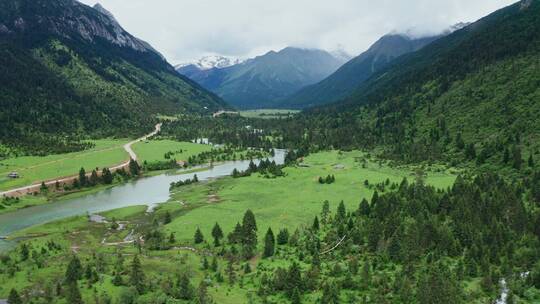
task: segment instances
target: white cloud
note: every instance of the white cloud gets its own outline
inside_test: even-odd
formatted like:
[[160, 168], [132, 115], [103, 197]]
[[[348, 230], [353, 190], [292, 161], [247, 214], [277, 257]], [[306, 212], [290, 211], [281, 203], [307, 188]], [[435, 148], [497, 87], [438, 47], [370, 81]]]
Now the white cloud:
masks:
[[[260, 54], [272, 49], [276, 50], [288, 46], [296, 46], [320, 48], [331, 50], [341, 45], [350, 53], [356, 55], [363, 51], [379, 37], [391, 31], [403, 31], [412, 30], [418, 34], [435, 33], [455, 23], [474, 21], [498, 9], [515, 2], [515, 0], [381, 0], [376, 1], [368, 0], [180, 0], [99, 0], [101, 4], [114, 14], [124, 28], [134, 35], [149, 42], [173, 64], [197, 58], [212, 53], [244, 58]], [[81, 0], [81, 2], [92, 5], [99, 1], [93, 0]]]

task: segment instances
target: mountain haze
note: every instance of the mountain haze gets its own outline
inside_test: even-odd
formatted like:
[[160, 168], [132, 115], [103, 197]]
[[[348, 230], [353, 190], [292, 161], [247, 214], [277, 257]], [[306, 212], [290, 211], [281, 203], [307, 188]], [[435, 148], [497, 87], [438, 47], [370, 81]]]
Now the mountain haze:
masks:
[[343, 56], [337, 57], [325, 51], [313, 49], [305, 49], [289, 47], [278, 52], [272, 51], [266, 54], [226, 68], [214, 68], [207, 70], [194, 70], [193, 67], [179, 69], [179, 71], [204, 87], [212, 91], [234, 106], [241, 108], [250, 108], [273, 107], [282, 99], [308, 85], [313, 84], [325, 78], [341, 66], [344, 62]]

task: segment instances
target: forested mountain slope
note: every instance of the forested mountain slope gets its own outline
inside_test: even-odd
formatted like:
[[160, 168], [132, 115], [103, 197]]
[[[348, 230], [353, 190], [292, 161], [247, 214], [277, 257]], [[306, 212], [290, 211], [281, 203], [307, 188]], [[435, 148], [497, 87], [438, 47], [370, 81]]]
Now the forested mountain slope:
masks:
[[[461, 30], [438, 40], [419, 51], [399, 58], [389, 67], [377, 73], [366, 82], [344, 102], [311, 111], [313, 121], [326, 121], [332, 130], [324, 130], [325, 145], [372, 146], [384, 145], [388, 155], [413, 161], [446, 158], [453, 155], [462, 155], [465, 159], [474, 160], [481, 164], [487, 161], [509, 164], [515, 159], [514, 167], [520, 167], [530, 156], [538, 154], [540, 141], [540, 1], [527, 0], [519, 2], [496, 12]], [[357, 130], [353, 134], [340, 129]], [[328, 122], [340, 121], [339, 125]]]
[[209, 112], [226, 106], [222, 100], [185, 77], [180, 76], [151, 46], [124, 31], [111, 14], [98, 5], [92, 8], [73, 0], [5, 0], [0, 3], [0, 105], [0, 142], [5, 145], [18, 147], [25, 151], [41, 152], [53, 149], [59, 151], [77, 149], [71, 140], [79, 135], [88, 134], [99, 136], [139, 134], [150, 129], [153, 122], [152, 113]]
[[365, 81], [374, 73], [384, 68], [396, 58], [405, 54], [416, 51], [440, 37], [436, 36], [420, 38], [411, 38], [405, 35], [397, 34], [390, 34], [384, 36], [375, 43], [365, 52], [349, 61], [332, 74], [320, 82], [302, 89], [298, 92], [285, 99], [280, 106], [287, 108], [303, 108], [331, 103], [341, 99], [352, 93], [361, 83]]

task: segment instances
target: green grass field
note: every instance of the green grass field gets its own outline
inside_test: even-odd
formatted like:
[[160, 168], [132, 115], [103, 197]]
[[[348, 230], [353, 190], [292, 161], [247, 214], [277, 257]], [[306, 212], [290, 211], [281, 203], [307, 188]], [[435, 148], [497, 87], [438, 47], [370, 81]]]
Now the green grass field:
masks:
[[[212, 149], [212, 145], [205, 145], [186, 142], [180, 142], [169, 140], [153, 140], [145, 142], [140, 142], [133, 145], [133, 149], [141, 162], [144, 161], [150, 162], [159, 161], [164, 161], [166, 160], [164, 156], [167, 152], [173, 152], [171, 159], [182, 160], [186, 160], [191, 156], [196, 155], [202, 152], [209, 151]], [[181, 150], [184, 152], [177, 152]]]
[[[101, 168], [116, 165], [128, 159], [127, 153], [124, 151], [123, 146], [129, 140], [104, 139], [106, 140], [94, 140], [95, 147], [91, 149], [79, 152], [63, 154], [50, 155], [42, 157], [34, 156], [27, 156], [7, 159], [0, 161], [0, 190], [6, 190], [60, 177], [76, 175], [82, 166], [88, 171], [97, 167]], [[13, 171], [19, 172], [20, 178], [17, 179], [9, 179], [6, 174]]]
[[[314, 216], [320, 212], [323, 200], [329, 200], [331, 209], [335, 210], [342, 199], [350, 210], [357, 208], [362, 198], [370, 199], [374, 191], [363, 184], [366, 179], [372, 184], [380, 183], [388, 180], [398, 183], [406, 177], [413, 182], [414, 176], [413, 168], [395, 168], [368, 161], [364, 167], [354, 159], [365, 155], [360, 152], [339, 153], [334, 151], [315, 154], [305, 159], [304, 167], [286, 168], [287, 177], [271, 179], [254, 176], [236, 179], [226, 178], [210, 183], [181, 188], [174, 192], [171, 201], [161, 206], [159, 212], [176, 212], [183, 207], [180, 202], [185, 203], [190, 211], [184, 210], [185, 214], [166, 226], [167, 232], [175, 232], [178, 241], [191, 242], [196, 226], [200, 227], [204, 235], [209, 238], [213, 226], [217, 221], [228, 234], [233, 228], [237, 221], [241, 221], [243, 213], [250, 208], [256, 215], [259, 227], [259, 236], [261, 240], [269, 226], [275, 231], [284, 228], [294, 229], [300, 225], [311, 223]], [[452, 185], [456, 176], [445, 171], [440, 172], [427, 172], [426, 182], [436, 187], [444, 188]], [[318, 183], [318, 176], [324, 177], [330, 174], [335, 175], [336, 183], [328, 185]]]
[[287, 117], [292, 116], [300, 111], [296, 110], [278, 109], [259, 109], [257, 110], [252, 110], [242, 111], [241, 110], [240, 115], [247, 118], [270, 118]]

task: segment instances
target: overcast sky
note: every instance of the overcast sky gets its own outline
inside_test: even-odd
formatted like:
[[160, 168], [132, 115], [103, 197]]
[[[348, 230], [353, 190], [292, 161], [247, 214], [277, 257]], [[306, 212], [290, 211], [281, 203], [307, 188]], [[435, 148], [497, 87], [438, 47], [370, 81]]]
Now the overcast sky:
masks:
[[173, 64], [194, 60], [206, 55], [213, 54], [245, 58], [290, 46], [320, 48], [332, 51], [341, 47], [352, 55], [356, 55], [367, 49], [371, 44], [384, 34], [394, 31], [402, 32], [411, 31], [417, 35], [437, 33], [455, 23], [474, 21], [498, 9], [517, 1], [514, 0], [323, 0], [145, 0], [82, 0], [81, 2], [92, 5], [98, 2], [113, 13], [123, 27], [132, 34], [148, 42], [159, 51]]

